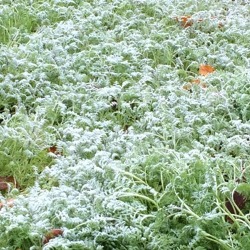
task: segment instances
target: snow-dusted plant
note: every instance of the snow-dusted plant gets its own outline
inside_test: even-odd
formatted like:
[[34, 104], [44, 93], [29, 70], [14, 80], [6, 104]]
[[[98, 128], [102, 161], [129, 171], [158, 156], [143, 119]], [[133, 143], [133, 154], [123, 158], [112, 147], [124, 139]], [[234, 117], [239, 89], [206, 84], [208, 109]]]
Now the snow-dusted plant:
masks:
[[[249, 10], [247, 1], [220, 1], [126, 0], [122, 1], [92, 0], [44, 1], [30, 0], [0, 1], [0, 177], [13, 176], [17, 183], [8, 183], [8, 189], [0, 192], [0, 249], [87, 249], [134, 249], [248, 249], [250, 244], [249, 237], [249, 162], [250, 75], [249, 70]], [[200, 74], [200, 65], [208, 65], [215, 69], [211, 74]]]

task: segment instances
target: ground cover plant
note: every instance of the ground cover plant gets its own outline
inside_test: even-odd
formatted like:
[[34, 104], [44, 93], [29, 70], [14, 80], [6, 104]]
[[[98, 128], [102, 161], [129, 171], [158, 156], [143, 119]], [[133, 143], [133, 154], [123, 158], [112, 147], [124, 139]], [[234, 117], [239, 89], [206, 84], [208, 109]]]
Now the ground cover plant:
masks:
[[248, 1], [144, 0], [111, 1], [107, 0], [52, 0], [46, 1], [30, 0], [0, 0], [0, 224], [0, 249], [13, 250], [84, 249], [88, 250], [163, 249], [250, 249], [250, 223], [249, 219], [250, 197], [250, 41], [249, 19], [250, 7]]

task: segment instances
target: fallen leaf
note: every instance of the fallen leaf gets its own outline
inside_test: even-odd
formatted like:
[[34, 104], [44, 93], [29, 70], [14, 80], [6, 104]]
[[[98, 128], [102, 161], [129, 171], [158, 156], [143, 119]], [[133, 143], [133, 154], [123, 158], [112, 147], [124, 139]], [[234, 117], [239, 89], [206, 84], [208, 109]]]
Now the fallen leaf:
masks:
[[[183, 15], [185, 16], [175, 17], [175, 21], [176, 19], [180, 24], [182, 27], [186, 28], [191, 26], [195, 23], [199, 23], [204, 21], [204, 19], [202, 18], [194, 18], [190, 15]], [[221, 20], [220, 22], [217, 17], [213, 16], [210, 18], [207, 19], [211, 21], [213, 20], [217, 20], [218, 24], [218, 28], [222, 28], [224, 26]]]
[[50, 240], [63, 234], [63, 230], [61, 229], [51, 229], [45, 236], [43, 240], [43, 244], [47, 244]]
[[0, 209], [5, 206], [9, 207], [13, 207], [14, 203], [15, 200], [12, 198], [7, 199], [5, 202], [0, 202]]
[[219, 22], [218, 24], [218, 28], [222, 28], [224, 26], [222, 22]]
[[215, 70], [212, 66], [204, 64], [201, 64], [199, 68], [199, 74], [205, 76], [215, 71]]
[[189, 15], [184, 16], [176, 17], [176, 19], [181, 25], [182, 26], [185, 28], [189, 27], [193, 24], [193, 20], [190, 18], [193, 18]]
[[[245, 207], [247, 200], [247, 198], [243, 195], [236, 191], [234, 191], [233, 196], [233, 200], [235, 204], [235, 206], [228, 198], [226, 201], [225, 205], [228, 210], [231, 214], [237, 214], [240, 212], [237, 210], [241, 210]], [[233, 222], [231, 218], [228, 216], [226, 216], [226, 220], [231, 223]]]
[[58, 149], [56, 145], [54, 145], [48, 148], [48, 150], [49, 153], [52, 153], [56, 155], [62, 155], [62, 154]]
[[10, 187], [11, 186], [18, 187], [18, 184], [13, 176], [3, 176], [5, 177], [0, 177], [0, 191], [7, 191]]
[[189, 83], [182, 86], [183, 89], [188, 91], [191, 90], [192, 86], [192, 85], [193, 84]]

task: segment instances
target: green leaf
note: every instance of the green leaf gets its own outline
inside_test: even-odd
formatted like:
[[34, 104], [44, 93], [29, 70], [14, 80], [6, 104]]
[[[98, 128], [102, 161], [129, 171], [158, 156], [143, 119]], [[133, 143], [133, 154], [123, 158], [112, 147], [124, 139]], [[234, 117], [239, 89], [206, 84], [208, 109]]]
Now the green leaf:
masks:
[[250, 197], [250, 184], [246, 183], [240, 183], [237, 188], [236, 190], [240, 193], [246, 196], [246, 197]]

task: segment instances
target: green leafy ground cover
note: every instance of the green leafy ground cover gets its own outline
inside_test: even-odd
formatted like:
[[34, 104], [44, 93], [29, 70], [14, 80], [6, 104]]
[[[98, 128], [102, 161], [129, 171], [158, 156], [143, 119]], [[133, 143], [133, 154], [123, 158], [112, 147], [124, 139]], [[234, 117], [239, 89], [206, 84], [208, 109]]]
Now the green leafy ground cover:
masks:
[[[2, 203], [9, 198], [14, 198], [14, 207], [3, 205], [0, 211], [0, 249], [12, 250], [43, 249], [84, 249], [88, 250], [185, 249], [250, 249], [249, 199], [250, 195], [250, 122], [250, 35], [249, 24], [250, 6], [247, 1], [145, 0], [132, 1], [86, 0], [15, 1], [0, 0], [0, 176], [14, 176], [19, 185], [18, 189], [12, 186], [0, 196]], [[233, 195], [235, 190], [245, 196], [244, 207], [233, 214], [228, 209], [226, 202], [235, 202]], [[198, 76], [199, 64], [210, 64], [217, 70], [206, 76]], [[42, 244], [46, 233], [53, 228], [63, 229], [63, 234]], [[192, 16], [192, 25], [185, 28], [176, 18], [188, 15]], [[184, 87], [198, 77], [207, 87], [192, 83], [189, 91]], [[60, 154], [47, 151], [55, 144]]]

